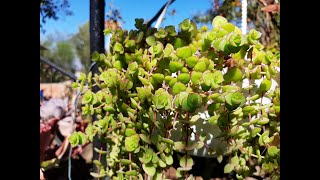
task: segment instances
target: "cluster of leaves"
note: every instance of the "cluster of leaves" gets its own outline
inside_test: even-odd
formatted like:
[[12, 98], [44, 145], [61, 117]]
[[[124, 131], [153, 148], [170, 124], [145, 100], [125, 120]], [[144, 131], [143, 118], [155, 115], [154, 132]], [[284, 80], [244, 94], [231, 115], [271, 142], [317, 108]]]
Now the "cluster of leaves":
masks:
[[[280, 49], [280, 11], [276, 10], [270, 11], [270, 7], [278, 7], [280, 10], [280, 0], [251, 0], [247, 2], [247, 6], [248, 26], [256, 29], [260, 32], [262, 32], [262, 37], [261, 35], [260, 41], [266, 48], [271, 50], [274, 48], [278, 50]], [[222, 16], [231, 21], [237, 25], [241, 26], [241, 18], [242, 16], [241, 11], [242, 5], [240, 0], [212, 0], [211, 3], [213, 8], [208, 9], [205, 13], [199, 13], [194, 15], [193, 19], [198, 23], [206, 23], [210, 22], [212, 18], [218, 15]]]
[[[200, 119], [199, 110], [204, 107], [210, 116], [203, 121], [219, 127], [222, 132], [219, 137], [228, 144], [227, 148], [215, 147], [212, 151], [216, 152], [219, 163], [224, 158], [229, 159], [224, 169], [225, 173], [236, 172], [237, 178], [241, 179], [254, 173], [256, 166], [261, 166], [264, 173], [272, 176], [274, 180], [280, 176], [279, 166], [280, 148], [279, 141], [280, 135], [280, 88], [270, 89], [274, 78], [278, 73], [280, 61], [272, 52], [263, 50], [263, 45], [259, 43], [261, 33], [253, 29], [247, 34], [242, 34], [239, 28], [230, 23], [224, 17], [218, 16], [212, 20], [213, 30], [203, 25], [199, 30], [194, 22], [187, 19], [180, 23], [178, 32], [173, 25], [157, 29], [148, 27], [143, 23], [143, 19], [136, 19], [135, 26], [137, 30], [126, 31], [121, 29], [113, 31], [110, 44], [110, 54], [104, 54], [94, 53], [91, 58], [98, 63], [100, 74], [81, 74], [77, 82], [73, 83], [73, 88], [78, 88], [83, 92], [82, 105], [82, 113], [89, 115], [96, 115], [98, 120], [87, 127], [85, 135], [74, 133], [70, 138], [70, 143], [74, 146], [87, 140], [93, 141], [94, 136], [98, 136], [101, 142], [106, 143], [108, 151], [96, 150], [107, 158], [107, 167], [97, 160], [93, 161], [100, 169], [99, 174], [91, 173], [96, 177], [109, 176], [113, 179], [142, 179], [145, 174], [153, 179], [164, 179], [162, 172], [173, 164], [173, 151], [180, 151], [185, 153], [179, 157], [179, 167], [176, 174], [178, 178], [189, 178], [188, 172], [194, 164], [192, 157], [187, 152], [192, 149], [209, 148], [205, 143], [206, 133], [199, 135], [190, 128]], [[174, 142], [171, 137], [171, 131], [178, 126], [182, 127], [182, 137], [180, 141]], [[188, 140], [192, 134], [199, 138], [196, 144], [188, 144]], [[271, 103], [262, 103], [262, 98], [271, 98]], [[94, 94], [92, 87], [99, 86], [99, 91]], [[257, 85], [253, 81], [262, 79], [261, 83]], [[245, 79], [250, 84], [243, 86]], [[107, 35], [111, 30], [105, 30]]]

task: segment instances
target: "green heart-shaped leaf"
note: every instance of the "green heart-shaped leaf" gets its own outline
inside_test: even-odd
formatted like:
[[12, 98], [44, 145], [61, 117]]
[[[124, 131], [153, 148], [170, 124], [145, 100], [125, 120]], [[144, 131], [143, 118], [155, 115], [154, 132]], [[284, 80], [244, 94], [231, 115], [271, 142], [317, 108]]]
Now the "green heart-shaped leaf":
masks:
[[230, 111], [235, 109], [240, 106], [244, 105], [245, 101], [245, 97], [239, 92], [235, 92], [233, 93], [231, 92], [229, 93], [225, 96], [226, 106], [229, 111], [230, 109]]
[[186, 90], [186, 86], [183, 84], [179, 82], [178, 82], [174, 84], [172, 90], [173, 94], [175, 94], [175, 95], [180, 93], [181, 92]]
[[156, 106], [157, 109], [163, 109], [161, 108], [169, 109], [171, 106], [172, 98], [170, 94], [166, 91], [163, 89], [162, 88], [158, 89], [155, 93], [155, 94], [153, 98], [153, 102]]
[[213, 73], [214, 81], [217, 85], [218, 84], [222, 83], [224, 80], [223, 75], [221, 71], [216, 71]]
[[185, 59], [187, 64], [190, 68], [194, 68], [197, 63], [199, 59], [197, 56], [191, 56]]
[[221, 28], [222, 28], [228, 32], [229, 33], [234, 31], [235, 30], [235, 26], [231, 23], [221, 23], [220, 26], [221, 24]]
[[185, 84], [189, 83], [190, 79], [190, 75], [186, 73], [182, 73], [178, 75], [177, 80], [184, 84]]
[[188, 46], [184, 46], [186, 47], [183, 47], [176, 49], [177, 57], [180, 58], [185, 59], [189, 58], [192, 54], [191, 48]]
[[223, 156], [221, 155], [220, 154], [217, 158], [218, 162], [221, 163], [223, 159]]
[[173, 73], [178, 71], [182, 69], [184, 65], [184, 63], [182, 62], [174, 61], [170, 61], [169, 66], [170, 71], [173, 72]]
[[207, 67], [205, 63], [206, 62], [199, 62], [195, 65], [194, 70], [200, 72], [204, 72], [205, 71]]
[[134, 129], [128, 128], [125, 130], [125, 135], [128, 137], [133, 135], [137, 133], [136, 132]]
[[175, 150], [184, 150], [186, 146], [186, 143], [182, 141], [178, 141], [174, 143], [174, 146]]
[[168, 26], [166, 26], [164, 30], [171, 36], [176, 36], [177, 34], [177, 33], [174, 26], [172, 25]]
[[168, 57], [174, 50], [174, 49], [173, 45], [169, 44], [168, 43], [165, 47], [164, 52], [165, 57]]
[[192, 109], [195, 108], [199, 108], [202, 104], [202, 98], [199, 94], [195, 93], [191, 93], [193, 94], [189, 94], [187, 98], [187, 100], [188, 106], [192, 108]]
[[153, 153], [154, 153], [152, 149], [148, 148], [143, 151], [140, 151], [139, 154], [139, 159], [142, 163], [146, 164], [150, 162], [151, 162], [151, 161], [153, 157]]
[[219, 117], [220, 119], [220, 115], [213, 115], [215, 116], [211, 116], [208, 120], [209, 123], [213, 125], [216, 125], [218, 122]]
[[146, 43], [150, 46], [152, 46], [156, 45], [156, 40], [154, 36], [148, 36], [146, 39]]
[[259, 87], [260, 91], [264, 92], [268, 91], [271, 87], [272, 85], [272, 81], [267, 79], [264, 79], [261, 83]]
[[174, 42], [173, 43], [174, 48], [176, 49], [184, 46], [187, 45], [185, 41], [186, 40], [184, 40], [180, 38], [175, 38]]
[[122, 54], [123, 54], [124, 50], [123, 45], [117, 42], [116, 42], [113, 48], [114, 48], [114, 51], [119, 53]]
[[260, 117], [258, 122], [256, 123], [259, 125], [264, 125], [268, 123], [269, 123], [269, 119], [266, 117]]
[[231, 163], [235, 166], [239, 164], [239, 159], [237, 155], [235, 155], [235, 156], [231, 158]]
[[85, 91], [87, 92], [83, 95], [82, 100], [82, 104], [87, 104], [92, 102], [94, 97], [93, 98], [93, 94], [92, 91], [88, 90], [89, 91]]
[[202, 76], [202, 73], [200, 72], [193, 71], [191, 74], [191, 80], [193, 84], [198, 84], [199, 83]]
[[224, 24], [228, 23], [227, 19], [221, 16], [217, 16], [213, 19], [212, 24], [212, 26], [215, 28], [219, 27]]
[[150, 177], [151, 175], [151, 177], [155, 175], [156, 171], [156, 168], [152, 165], [154, 164], [142, 164], [142, 167], [145, 173], [147, 173]]
[[140, 136], [136, 134], [129, 137], [126, 137], [125, 140], [125, 148], [128, 152], [132, 152], [133, 151], [137, 148], [138, 148], [140, 139], [139, 137]]
[[232, 164], [226, 164], [224, 168], [224, 173], [229, 173], [234, 169], [234, 165]]
[[164, 77], [164, 75], [159, 73], [156, 73], [152, 75], [152, 77], [155, 81], [156, 82], [160, 84], [162, 84]]
[[143, 134], [139, 134], [139, 136], [141, 139], [142, 140], [146, 143], [149, 144], [151, 144], [151, 140], [150, 139], [147, 135]]
[[166, 164], [170, 166], [171, 165], [173, 164], [173, 159], [171, 155], [170, 154], [166, 154], [165, 156], [165, 160]]
[[189, 168], [193, 166], [193, 160], [190, 155], [184, 155], [180, 160], [179, 162], [180, 166], [185, 168]]
[[71, 145], [73, 147], [77, 146], [79, 143], [79, 136], [77, 132], [73, 132], [69, 138], [68, 138]]
[[267, 152], [269, 156], [273, 158], [277, 156], [279, 154], [280, 150], [281, 149], [279, 149], [275, 146], [269, 146], [268, 148], [268, 152]]
[[168, 33], [167, 34], [167, 30], [166, 32], [163, 28], [159, 28], [158, 32], [154, 34], [155, 37], [159, 39], [162, 39], [166, 37]]
[[204, 73], [203, 76], [203, 82], [204, 82], [206, 86], [213, 86], [211, 85], [216, 82], [214, 82], [214, 77], [213, 73], [209, 73], [211, 72], [207, 73]]
[[190, 19], [186, 19], [181, 23], [179, 24], [179, 28], [183, 31], [192, 31], [193, 29], [193, 27], [191, 23]]
[[234, 68], [229, 69], [226, 74], [225, 73], [223, 77], [226, 82], [232, 82], [230, 81], [236, 82], [240, 81], [242, 78], [242, 73], [240, 69], [236, 67], [232, 67]]

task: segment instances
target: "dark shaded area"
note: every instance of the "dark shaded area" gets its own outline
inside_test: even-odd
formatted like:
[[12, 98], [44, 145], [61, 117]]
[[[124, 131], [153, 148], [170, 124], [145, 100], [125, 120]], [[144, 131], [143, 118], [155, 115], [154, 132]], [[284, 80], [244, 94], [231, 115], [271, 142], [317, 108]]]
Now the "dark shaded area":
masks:
[[[189, 171], [189, 174], [193, 174], [193, 176], [200, 176], [205, 180], [212, 178], [221, 178], [236, 179], [235, 174], [233, 175], [224, 174], [224, 167], [226, 164], [226, 159], [225, 159], [220, 163], [218, 162], [216, 158], [209, 158], [194, 156], [192, 156], [194, 163], [192, 170]], [[174, 151], [173, 157], [174, 163], [172, 166], [176, 169], [180, 167], [179, 162], [178, 156], [182, 156], [185, 154], [179, 153]]]
[[[227, 163], [226, 157], [225, 157], [220, 164], [216, 158], [207, 158], [203, 157], [193, 156], [192, 157], [194, 164], [192, 168], [188, 173], [193, 175], [194, 177], [197, 176], [201, 176], [204, 180], [208, 180], [212, 178], [218, 178], [232, 180], [237, 180], [236, 175], [233, 171], [229, 174], [225, 174], [224, 171], [224, 167]], [[178, 156], [182, 156], [185, 154], [177, 152], [174, 151], [173, 158], [174, 162], [172, 166], [176, 169], [180, 167], [179, 162]], [[256, 176], [253, 175], [249, 177], [256, 179], [257, 180], [263, 180], [263, 178]]]
[[[85, 160], [79, 156], [81, 158], [77, 159], [72, 159], [71, 164], [72, 164], [71, 169], [71, 176], [72, 180], [85, 180], [92, 179], [92, 177], [90, 175], [92, 164], [86, 164]], [[55, 168], [53, 168], [44, 172], [44, 177], [45, 175], [46, 180], [68, 180], [68, 160], [66, 160], [60, 162], [59, 167]]]

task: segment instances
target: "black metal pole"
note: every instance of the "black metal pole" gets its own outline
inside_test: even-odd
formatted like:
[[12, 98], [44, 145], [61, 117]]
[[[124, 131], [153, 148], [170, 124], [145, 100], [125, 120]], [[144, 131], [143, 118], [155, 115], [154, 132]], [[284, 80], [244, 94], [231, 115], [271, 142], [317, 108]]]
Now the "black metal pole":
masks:
[[[104, 22], [105, 12], [105, 1], [103, 0], [90, 0], [90, 54], [91, 54], [96, 51], [100, 53], [104, 53], [105, 52], [104, 45], [104, 33], [103, 33], [105, 21]], [[103, 157], [99, 157], [99, 154], [93, 150], [93, 159], [96, 160], [100, 160], [102, 164], [106, 164], [105, 160], [105, 156]], [[99, 141], [97, 135], [94, 139], [93, 143], [93, 147], [99, 148], [97, 149], [105, 148]], [[95, 64], [91, 69], [91, 71], [94, 75], [98, 72], [98, 68]], [[93, 172], [99, 173], [99, 169], [94, 165], [93, 166]], [[93, 87], [93, 92], [97, 92], [99, 90], [97, 86]], [[92, 120], [95, 121], [97, 120], [95, 116], [92, 116]], [[92, 60], [90, 60], [91, 62], [92, 64]]]

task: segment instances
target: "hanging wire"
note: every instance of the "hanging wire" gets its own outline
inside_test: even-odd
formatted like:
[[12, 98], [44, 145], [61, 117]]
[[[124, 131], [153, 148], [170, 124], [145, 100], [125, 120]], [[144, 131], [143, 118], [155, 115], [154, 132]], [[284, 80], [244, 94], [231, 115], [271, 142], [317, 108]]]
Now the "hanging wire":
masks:
[[[73, 122], [74, 128], [73, 126], [73, 131], [75, 131], [76, 125], [75, 127], [76, 121], [76, 119], [77, 115], [76, 117], [77, 110], [78, 100], [81, 94], [81, 91], [79, 91], [74, 99], [73, 106], [73, 111], [74, 113], [72, 114], [73, 118]], [[72, 148], [71, 146], [69, 150], [68, 161], [68, 179], [71, 180], [72, 180], [71, 175], [71, 158], [72, 152]]]
[[166, 5], [158, 19], [156, 23], [155, 28], [159, 28], [160, 25], [163, 20], [165, 14], [169, 5], [170, 5], [172, 0], [169, 0]]
[[[147, 22], [147, 26], [150, 27], [151, 27], [151, 24], [157, 20], [161, 14], [164, 9], [166, 5], [166, 2], [155, 15], [156, 16], [154, 16]], [[173, 3], [174, 2], [176, 1], [174, 0], [172, 0], [170, 4], [169, 5]]]
[[247, 0], [242, 0], [242, 10], [241, 8], [242, 13], [241, 28], [242, 34], [246, 34], [247, 30]]
[[[72, 114], [73, 118], [73, 122], [75, 125], [76, 121], [76, 116], [77, 110], [78, 100], [81, 94], [81, 91], [79, 91], [74, 99], [73, 106], [73, 111], [74, 113]], [[72, 152], [72, 148], [71, 146], [69, 150], [68, 161], [68, 179], [71, 180], [72, 180], [71, 175], [71, 167], [72, 165], [71, 160]], [[91, 71], [93, 67], [97, 65], [97, 62], [92, 62], [89, 68], [89, 71]], [[76, 126], [74, 126], [73, 131], [75, 131]]]

